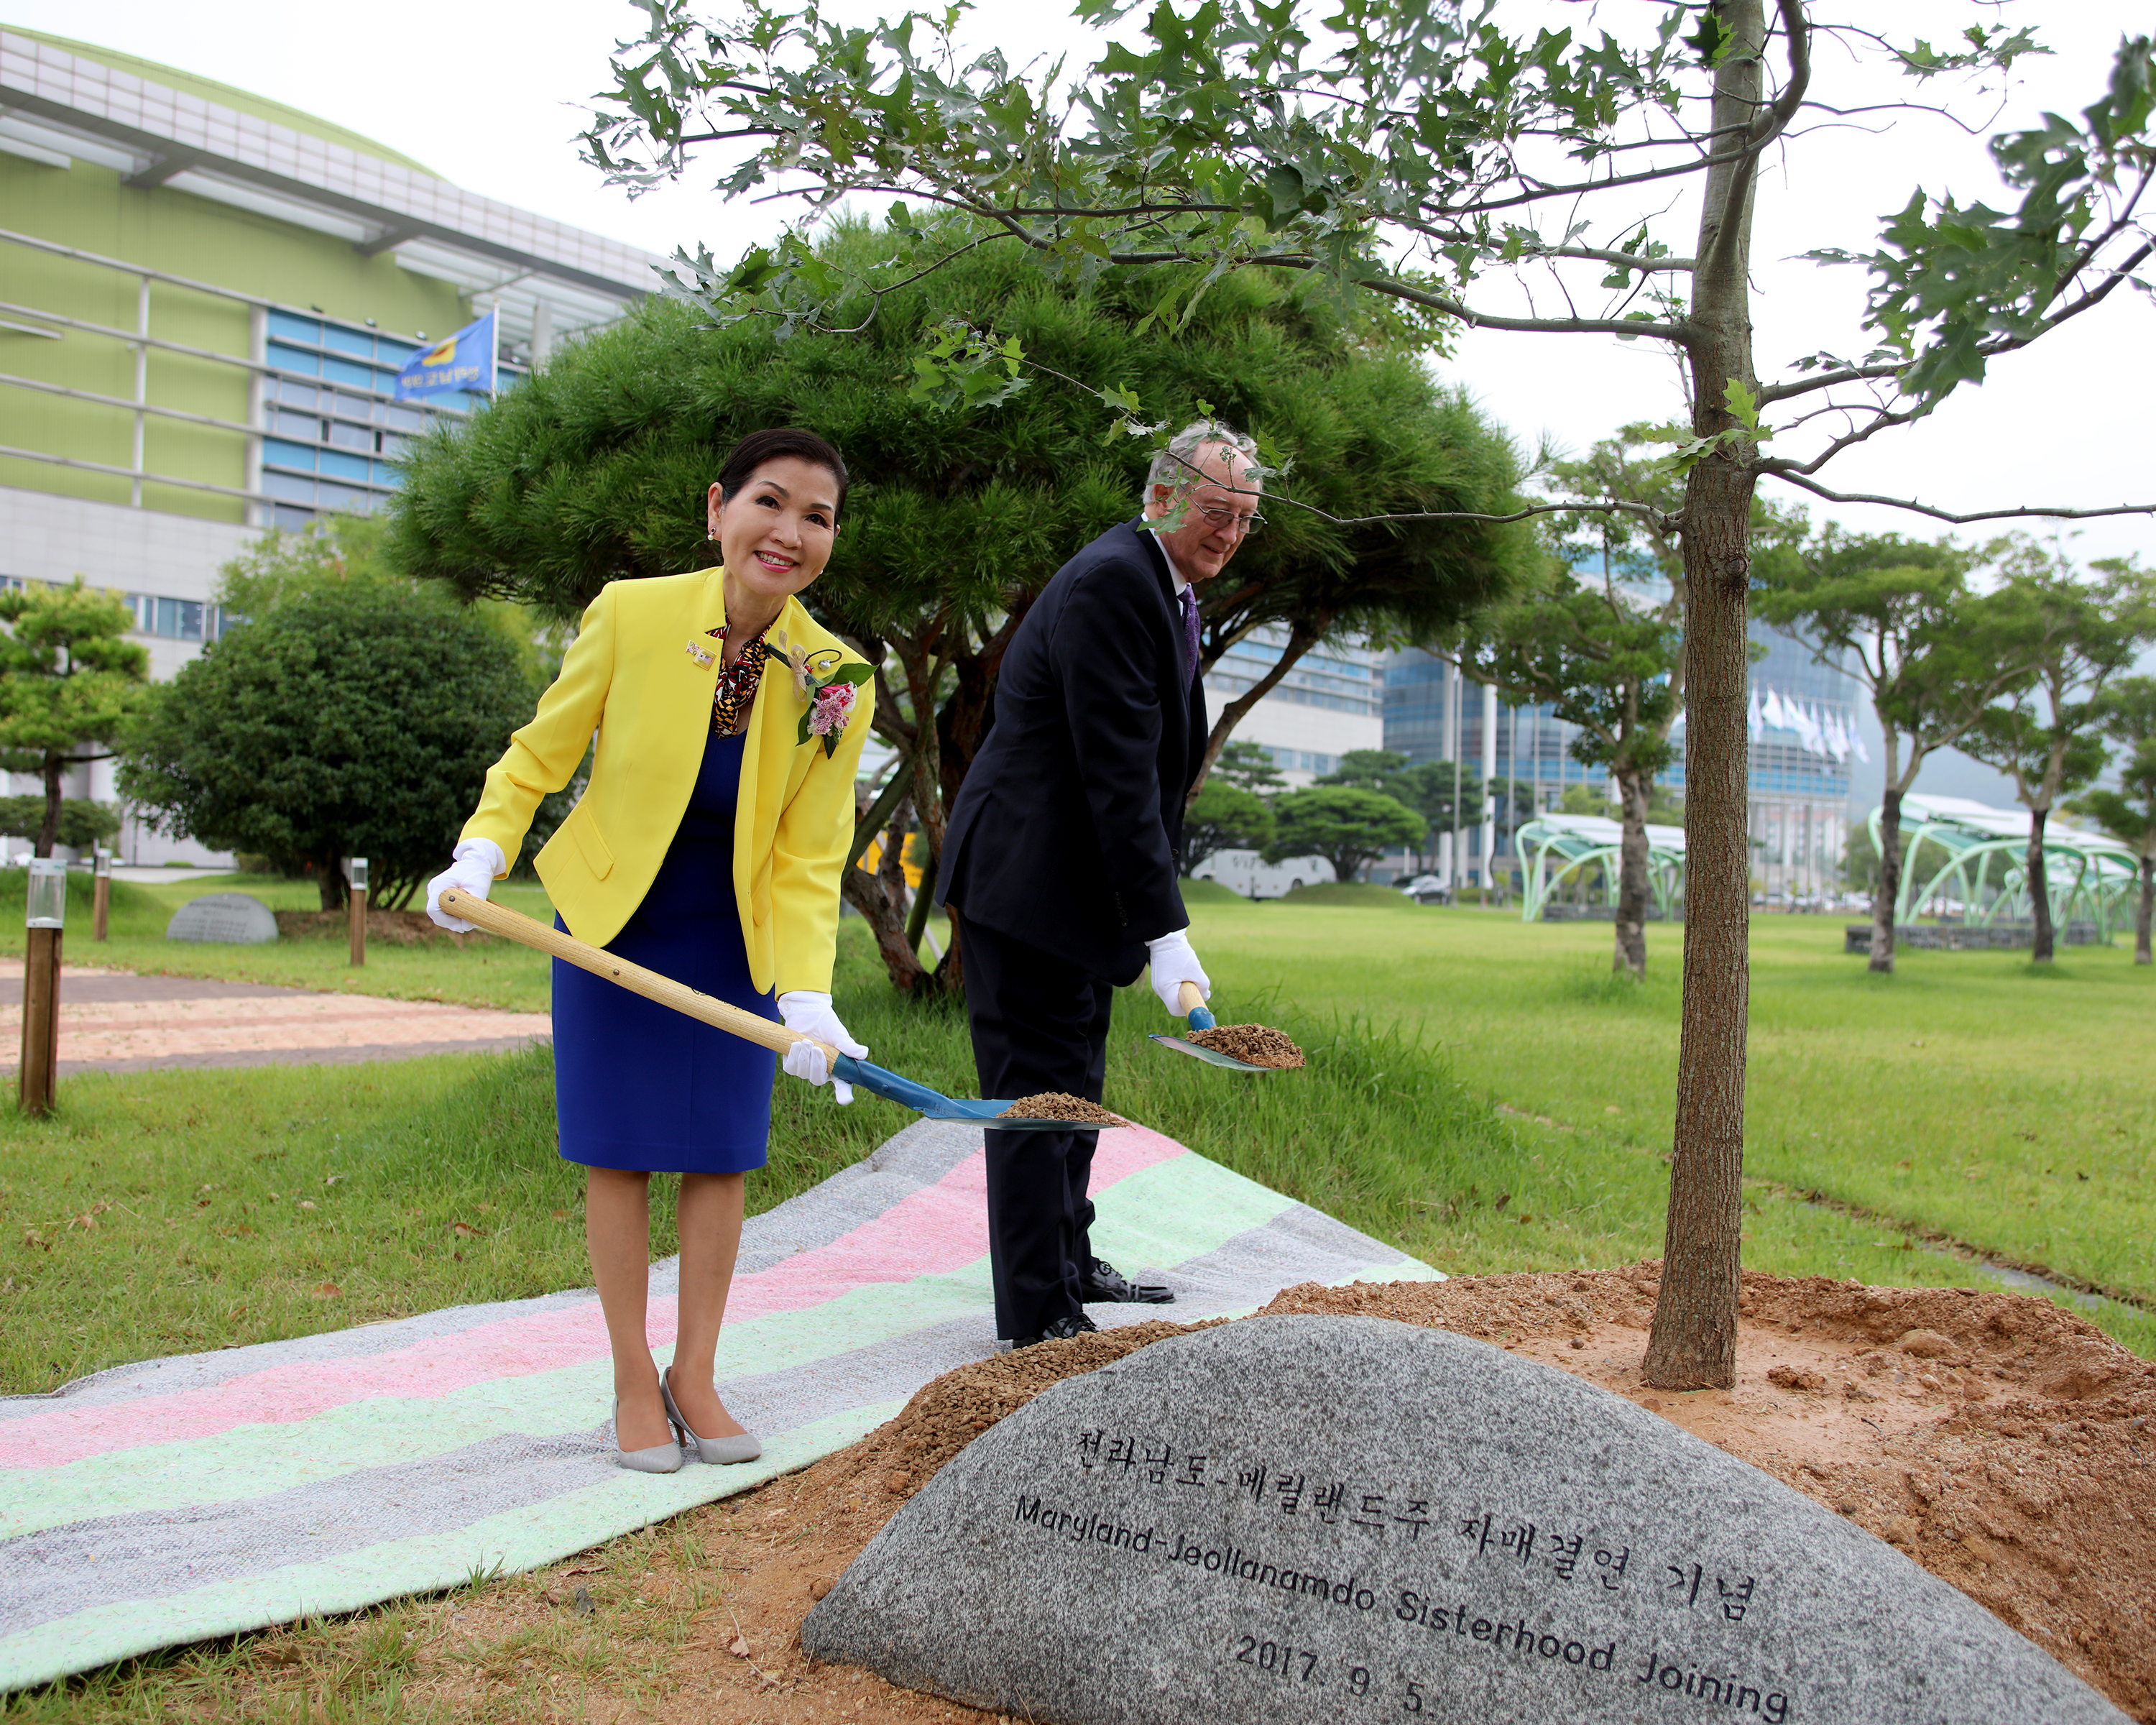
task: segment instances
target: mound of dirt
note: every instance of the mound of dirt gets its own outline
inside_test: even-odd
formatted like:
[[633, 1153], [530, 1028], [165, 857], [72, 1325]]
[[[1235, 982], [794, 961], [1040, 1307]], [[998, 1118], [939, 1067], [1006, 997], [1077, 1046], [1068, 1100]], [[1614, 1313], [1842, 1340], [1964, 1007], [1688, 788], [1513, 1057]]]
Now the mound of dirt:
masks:
[[[496, 937], [478, 930], [459, 934], [440, 927], [422, 910], [387, 910], [370, 906], [365, 912], [367, 941], [403, 946], [439, 940], [459, 944], [493, 942]], [[346, 938], [350, 926], [346, 911], [278, 911], [274, 912], [280, 938]]]
[[[1875, 1532], [2037, 1641], [2145, 1725], [2156, 1720], [2156, 1370], [2082, 1320], [2029, 1296], [1961, 1290], [1906, 1290], [1746, 1274], [1734, 1389], [1678, 1394], [1645, 1388], [1638, 1373], [1660, 1268], [1649, 1262], [1618, 1272], [1539, 1274], [1286, 1290], [1265, 1312], [1383, 1317], [1473, 1335], [1603, 1385], [1768, 1471]], [[922, 1389], [893, 1420], [811, 1468], [683, 1518], [718, 1547], [713, 1564], [732, 1584], [670, 1665], [672, 1698], [639, 1707], [643, 1717], [716, 1722], [913, 1721], [983, 1717], [844, 1667], [810, 1666], [798, 1651], [800, 1620], [890, 1516], [968, 1442], [1045, 1389], [1188, 1327], [1155, 1321], [1003, 1354], [943, 1375]]]

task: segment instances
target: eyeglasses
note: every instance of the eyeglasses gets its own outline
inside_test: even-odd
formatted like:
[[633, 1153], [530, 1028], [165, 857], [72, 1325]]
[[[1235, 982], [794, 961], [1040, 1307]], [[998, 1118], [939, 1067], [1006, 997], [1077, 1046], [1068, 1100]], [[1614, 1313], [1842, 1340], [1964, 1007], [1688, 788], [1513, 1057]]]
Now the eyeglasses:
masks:
[[1265, 526], [1265, 517], [1255, 512], [1242, 513], [1219, 506], [1199, 507], [1196, 511], [1215, 530], [1224, 529], [1232, 525], [1245, 536], [1255, 533]]

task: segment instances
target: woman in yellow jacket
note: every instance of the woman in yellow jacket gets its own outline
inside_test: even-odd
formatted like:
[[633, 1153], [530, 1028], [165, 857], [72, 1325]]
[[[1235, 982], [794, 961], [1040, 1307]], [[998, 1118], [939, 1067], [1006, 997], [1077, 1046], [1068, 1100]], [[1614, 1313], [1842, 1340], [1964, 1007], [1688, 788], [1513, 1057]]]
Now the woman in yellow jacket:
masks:
[[[681, 576], [608, 583], [588, 610], [557, 680], [493, 768], [449, 871], [430, 884], [429, 910], [445, 927], [470, 927], [439, 911], [439, 891], [450, 885], [483, 898], [518, 854], [540, 798], [567, 784], [598, 732], [588, 789], [535, 861], [563, 926], [576, 937], [861, 1056], [831, 1005], [839, 877], [854, 832], [855, 778], [873, 697], [840, 642], [814, 624], [796, 597], [820, 575], [831, 552], [849, 480], [838, 451], [811, 432], [778, 429], [751, 434], [729, 454], [706, 504], [722, 567]], [[760, 1445], [725, 1409], [714, 1386], [714, 1356], [742, 1230], [746, 1172], [765, 1163], [775, 1055], [556, 960], [552, 983], [560, 1154], [588, 1168], [588, 1246], [613, 1350], [617, 1461], [639, 1471], [673, 1471], [690, 1452], [706, 1463], [752, 1461]], [[647, 1343], [649, 1178], [654, 1171], [680, 1173], [680, 1273], [676, 1352], [662, 1378]], [[787, 1071], [818, 1085], [829, 1078], [821, 1051], [802, 1044], [786, 1056]]]

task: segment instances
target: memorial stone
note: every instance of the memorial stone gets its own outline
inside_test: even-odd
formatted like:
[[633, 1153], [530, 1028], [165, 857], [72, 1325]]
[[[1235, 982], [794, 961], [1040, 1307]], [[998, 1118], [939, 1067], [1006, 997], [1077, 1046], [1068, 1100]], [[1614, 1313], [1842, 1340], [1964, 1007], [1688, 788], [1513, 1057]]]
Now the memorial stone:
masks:
[[1173, 1337], [1050, 1389], [976, 1440], [905, 1506], [808, 1615], [805, 1651], [1013, 1717], [1072, 1725], [1335, 1722], [1829, 1725], [2116, 1725], [2126, 1717], [2035, 1645], [1885, 1543], [1781, 1483], [1614, 1394], [1473, 1339], [1377, 1319], [1279, 1316]]
[[260, 900], [244, 893], [218, 893], [198, 897], [182, 906], [168, 923], [167, 939], [208, 943], [260, 943], [275, 941], [279, 936], [274, 914]]

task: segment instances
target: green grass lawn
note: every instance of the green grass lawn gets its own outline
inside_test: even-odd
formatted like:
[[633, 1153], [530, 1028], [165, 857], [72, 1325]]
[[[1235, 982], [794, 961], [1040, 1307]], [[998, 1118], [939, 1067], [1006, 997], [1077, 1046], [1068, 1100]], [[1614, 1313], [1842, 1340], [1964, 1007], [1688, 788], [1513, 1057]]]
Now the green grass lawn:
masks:
[[[1607, 1266], [1660, 1252], [1676, 1032], [1677, 932], [1656, 927], [1645, 987], [1609, 977], [1606, 927], [1523, 924], [1502, 912], [1418, 908], [1389, 898], [1334, 906], [1250, 905], [1224, 892], [1194, 902], [1194, 940], [1214, 976], [1219, 1012], [1286, 1029], [1311, 1054], [1306, 1070], [1243, 1078], [1158, 1050], [1142, 1034], [1165, 1021], [1142, 986], [1119, 999], [1107, 1089], [1111, 1106], [1452, 1272]], [[129, 1359], [314, 1332], [470, 1301], [523, 1296], [586, 1282], [578, 1175], [555, 1156], [548, 1053], [337, 1065], [70, 1077], [53, 1120], [0, 1119], [0, 1390], [36, 1390]], [[1758, 1268], [1900, 1283], [1984, 1285], [1976, 1265], [1921, 1248], [1928, 1232], [2153, 1305], [2151, 978], [2123, 949], [2071, 949], [2049, 974], [2004, 953], [1907, 953], [1891, 981], [1840, 955], [1838, 922], [1765, 917], [1755, 925], [1747, 1262]], [[839, 1008], [879, 1062], [961, 1095], [974, 1090], [963, 1018], [948, 1008], [908, 1006], [890, 993], [859, 922], [845, 923]], [[765, 1209], [856, 1159], [912, 1117], [865, 1096], [847, 1110], [783, 1077], [776, 1090], [772, 1167], [750, 1183], [752, 1209]], [[280, 948], [187, 947], [183, 956], [213, 973], [299, 981], [262, 967], [301, 962]], [[531, 956], [532, 988], [544, 991], [544, 960], [501, 946], [429, 956], [449, 999], [469, 993], [454, 969]], [[2118, 1306], [2091, 1314], [2138, 1351], [2156, 1354], [2156, 1317]], [[671, 1250], [670, 1193], [661, 1181], [655, 1250]], [[382, 993], [373, 963], [355, 985]]]
[[[195, 943], [165, 938], [173, 913], [192, 899], [215, 893], [245, 892], [260, 899], [273, 910], [318, 911], [320, 892], [311, 883], [254, 875], [212, 876], [164, 883], [112, 882], [109, 940], [92, 940], [89, 877], [71, 873], [64, 957], [70, 966], [108, 966], [141, 973], [202, 977], [531, 1012], [548, 1008], [548, 958], [510, 942], [477, 937], [461, 950], [445, 940], [403, 945], [372, 940], [362, 968], [349, 964], [348, 937], [341, 927], [321, 934], [254, 946]], [[0, 954], [19, 957], [23, 951], [23, 870], [0, 868]], [[495, 901], [541, 920], [552, 920], [552, 906], [536, 883], [501, 882], [490, 896]]]

